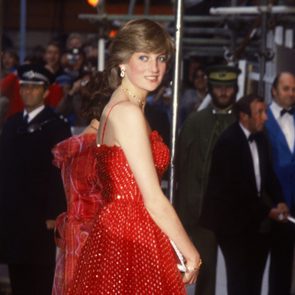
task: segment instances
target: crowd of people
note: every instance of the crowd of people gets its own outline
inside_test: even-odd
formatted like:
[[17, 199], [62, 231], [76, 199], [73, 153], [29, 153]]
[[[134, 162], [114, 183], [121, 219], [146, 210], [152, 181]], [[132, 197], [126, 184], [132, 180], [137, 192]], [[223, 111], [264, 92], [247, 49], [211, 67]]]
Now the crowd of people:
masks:
[[295, 213], [293, 188], [294, 166], [292, 159], [294, 152], [294, 120], [295, 76], [291, 73], [279, 73], [273, 82], [272, 91], [273, 102], [267, 107], [264, 100], [256, 94], [249, 94], [237, 100], [236, 96], [238, 89], [237, 81], [239, 69], [228, 66], [215, 66], [207, 70], [208, 86], [211, 102], [205, 109], [192, 113], [184, 123], [179, 136], [176, 159], [177, 177], [177, 190], [174, 203], [176, 209], [193, 242], [197, 245], [204, 263], [198, 281], [195, 294], [215, 294], [217, 246], [220, 246], [225, 260], [228, 294], [261, 294], [261, 286], [268, 253], [270, 253], [269, 294], [291, 294], [291, 289], [294, 246], [294, 224], [287, 221], [287, 217]]
[[[80, 112], [82, 101], [80, 92], [81, 84], [85, 83], [97, 67], [97, 49], [92, 40], [88, 40], [84, 41], [82, 35], [74, 33], [69, 35], [64, 46], [59, 42], [55, 40], [50, 41], [46, 47], [40, 46], [36, 46], [25, 58], [24, 64], [35, 64], [43, 66], [53, 74], [53, 80], [49, 88], [49, 93], [45, 100], [46, 104], [53, 108], [65, 117], [73, 128], [87, 125]], [[1, 100], [2, 108], [0, 116], [0, 125], [8, 117], [22, 110], [24, 106], [19, 93], [19, 88], [17, 76], [17, 69], [20, 64], [17, 53], [11, 49], [6, 49], [1, 56]]]
[[196, 61], [188, 71], [188, 82], [179, 99], [179, 132], [177, 137], [175, 162], [176, 174], [176, 189], [174, 203], [170, 204], [161, 187], [161, 180], [169, 164], [169, 153], [172, 94], [169, 69], [174, 51], [172, 38], [161, 25], [151, 20], [140, 19], [126, 22], [109, 45], [105, 71], [96, 71], [97, 59], [95, 46], [90, 42], [84, 42], [79, 34], [70, 35], [63, 50], [56, 41], [49, 42], [45, 49], [39, 48], [20, 65], [17, 55], [11, 49], [2, 54], [3, 74], [1, 78], [0, 193], [0, 262], [8, 264], [12, 295], [115, 294], [186, 294], [185, 285], [196, 283], [195, 295], [215, 295], [216, 285], [217, 250], [219, 245], [225, 259], [228, 295], [259, 295], [267, 257], [270, 252], [269, 295], [291, 295], [295, 227], [287, 218], [295, 214], [294, 108], [295, 100], [295, 75], [288, 72], [278, 73], [272, 85], [272, 103], [268, 107], [261, 96], [252, 93], [237, 98], [239, 69], [225, 64], [209, 65]]

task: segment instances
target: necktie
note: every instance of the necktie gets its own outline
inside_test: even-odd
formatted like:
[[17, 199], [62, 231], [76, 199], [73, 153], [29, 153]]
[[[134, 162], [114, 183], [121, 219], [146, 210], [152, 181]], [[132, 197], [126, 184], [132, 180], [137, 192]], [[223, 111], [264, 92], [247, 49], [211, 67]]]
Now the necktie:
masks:
[[293, 107], [289, 109], [282, 109], [280, 113], [280, 116], [282, 116], [287, 113], [290, 113], [288, 114], [293, 115], [295, 112], [295, 108]]

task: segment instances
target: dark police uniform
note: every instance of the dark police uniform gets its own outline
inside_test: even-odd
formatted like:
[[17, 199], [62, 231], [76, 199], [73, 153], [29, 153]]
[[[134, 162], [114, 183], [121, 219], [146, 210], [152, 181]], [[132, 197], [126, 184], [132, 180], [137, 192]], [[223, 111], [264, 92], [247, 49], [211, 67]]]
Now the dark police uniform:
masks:
[[55, 144], [71, 135], [69, 125], [51, 109], [45, 106], [29, 123], [25, 122], [23, 113], [19, 113], [8, 119], [4, 126], [0, 139], [0, 262], [9, 264], [10, 277], [14, 294], [40, 295], [51, 294], [51, 288], [53, 277], [55, 261], [55, 248], [53, 230], [47, 230], [46, 221], [55, 219], [57, 215], [64, 211], [66, 206], [64, 192], [59, 172], [57, 168], [53, 166], [51, 149]]

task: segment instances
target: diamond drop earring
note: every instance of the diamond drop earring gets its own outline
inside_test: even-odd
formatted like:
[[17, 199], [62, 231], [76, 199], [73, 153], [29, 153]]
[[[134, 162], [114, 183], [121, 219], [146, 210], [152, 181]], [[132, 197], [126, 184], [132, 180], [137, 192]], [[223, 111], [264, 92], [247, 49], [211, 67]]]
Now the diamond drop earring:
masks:
[[124, 78], [125, 76], [125, 69], [123, 68], [121, 68], [120, 75], [121, 78]]

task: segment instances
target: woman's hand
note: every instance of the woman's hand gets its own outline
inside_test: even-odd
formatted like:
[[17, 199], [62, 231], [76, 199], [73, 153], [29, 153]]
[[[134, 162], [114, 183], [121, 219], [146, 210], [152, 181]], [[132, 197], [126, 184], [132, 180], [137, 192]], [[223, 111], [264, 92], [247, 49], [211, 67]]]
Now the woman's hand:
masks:
[[202, 264], [202, 261], [199, 257], [196, 262], [197, 263], [192, 264], [192, 263], [187, 262], [186, 267], [187, 269], [183, 276], [183, 282], [186, 284], [192, 284], [196, 283], [200, 268]]

